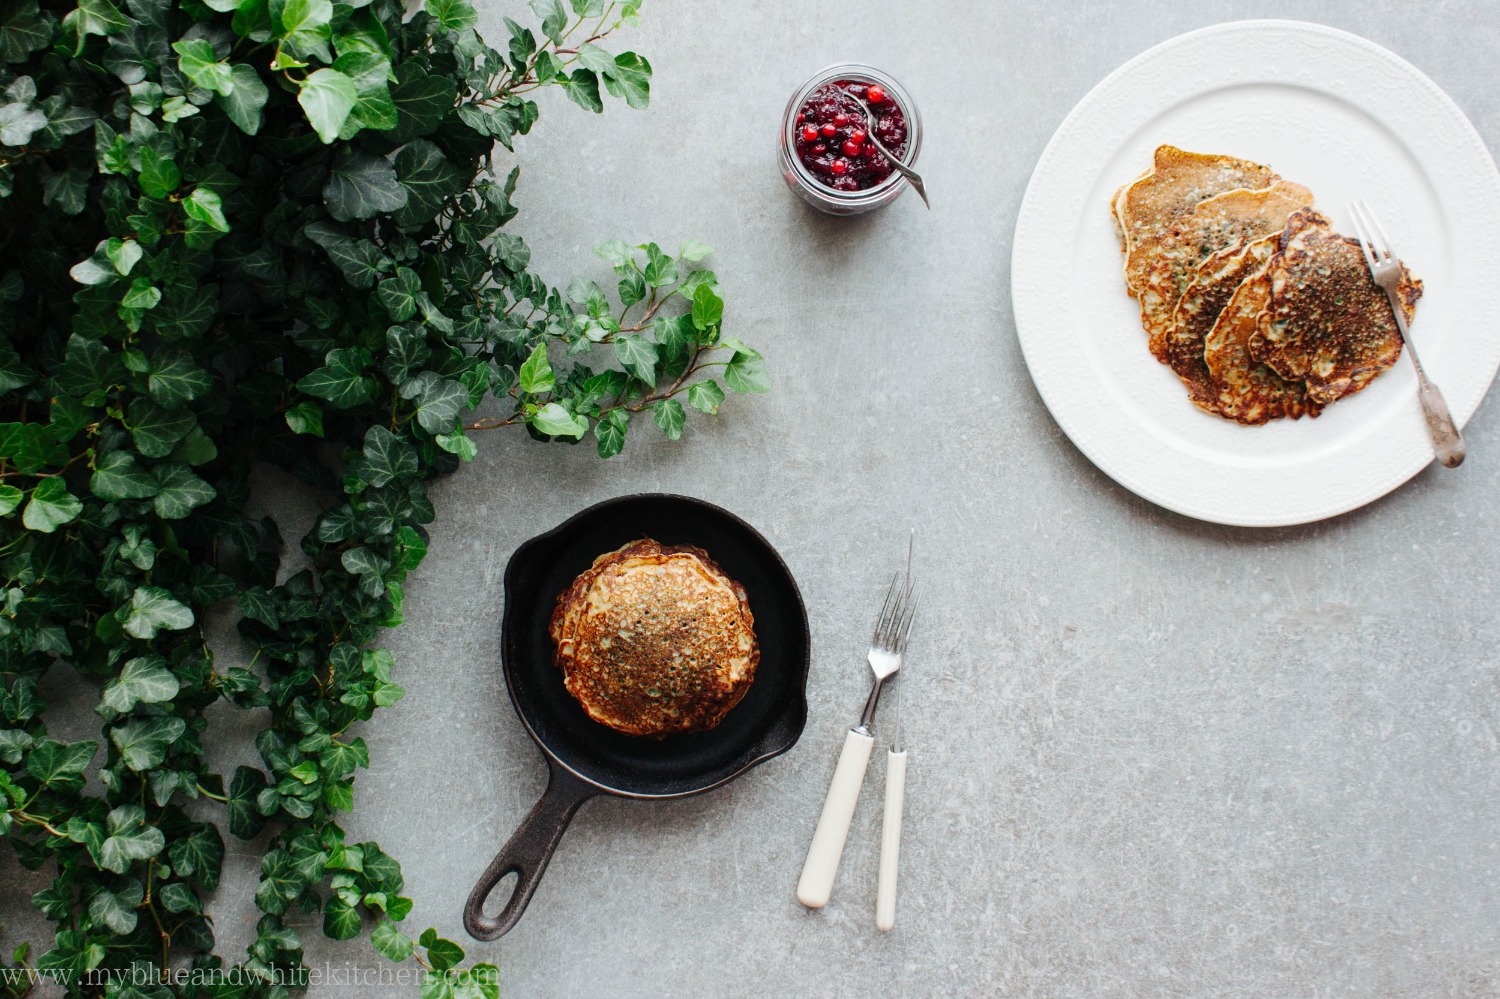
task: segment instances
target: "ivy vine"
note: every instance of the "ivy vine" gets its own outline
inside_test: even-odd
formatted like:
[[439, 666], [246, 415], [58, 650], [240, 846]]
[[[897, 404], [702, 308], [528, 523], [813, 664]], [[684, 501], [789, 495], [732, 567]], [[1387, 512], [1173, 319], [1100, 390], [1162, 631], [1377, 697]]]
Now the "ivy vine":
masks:
[[[762, 356], [722, 330], [723, 304], [703, 243], [597, 247], [618, 278], [615, 300], [585, 277], [557, 289], [530, 272], [527, 244], [507, 231], [519, 170], [502, 162], [539, 116], [531, 92], [551, 85], [595, 113], [607, 94], [644, 109], [652, 76], [646, 58], [606, 49], [613, 33], [637, 20], [637, 0], [533, 0], [538, 32], [509, 19], [503, 52], [476, 34], [477, 13], [467, 0], [429, 0], [413, 14], [393, 0], [0, 0], [0, 775], [0, 830], [23, 866], [55, 874], [32, 902], [57, 928], [49, 947], [22, 944], [0, 968], [0, 995], [22, 996], [43, 976], [76, 995], [277, 997], [305, 982], [301, 939], [285, 916], [319, 913], [325, 935], [348, 940], [368, 929], [381, 955], [419, 964], [423, 999], [495, 997], [499, 978], [491, 965], [462, 968], [463, 950], [429, 930], [415, 938], [400, 927], [411, 909], [399, 863], [373, 842], [349, 843], [337, 818], [354, 807], [354, 777], [370, 757], [354, 726], [403, 697], [393, 656], [371, 643], [402, 620], [405, 578], [423, 561], [435, 512], [425, 484], [475, 458], [474, 433], [520, 424], [537, 440], [593, 441], [601, 457], [619, 453], [636, 414], [676, 440], [691, 408], [715, 414], [729, 391], [768, 391]], [[257, 892], [258, 937], [241, 960], [220, 957], [203, 903], [220, 879], [223, 827], [242, 840], [267, 835]], [[281, 466], [316, 491], [324, 510], [300, 545], [311, 567], [281, 579], [282, 538], [273, 519], [244, 516], [255, 461]], [[38, 679], [62, 662], [98, 689], [101, 738], [69, 743], [49, 737]], [[206, 708], [220, 700], [270, 714], [255, 740], [263, 765], [215, 775], [205, 762]], [[232, 602], [255, 661], [221, 668], [202, 628], [205, 615]]]

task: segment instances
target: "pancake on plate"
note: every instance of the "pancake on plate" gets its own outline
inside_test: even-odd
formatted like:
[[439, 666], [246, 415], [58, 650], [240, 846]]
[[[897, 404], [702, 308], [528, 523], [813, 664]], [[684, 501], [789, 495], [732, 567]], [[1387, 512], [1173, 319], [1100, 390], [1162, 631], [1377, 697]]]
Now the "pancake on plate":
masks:
[[[1389, 299], [1372, 278], [1358, 241], [1331, 231], [1326, 225], [1303, 227], [1284, 242], [1267, 269], [1271, 295], [1270, 306], [1261, 314], [1249, 343], [1250, 354], [1286, 379], [1305, 381], [1308, 398], [1324, 406], [1359, 391], [1399, 359], [1403, 343]], [[1412, 277], [1403, 262], [1399, 294], [1409, 324], [1424, 286]]]
[[1267, 188], [1233, 190], [1206, 199], [1178, 218], [1156, 242], [1137, 291], [1143, 324], [1153, 354], [1167, 363], [1167, 342], [1172, 331], [1175, 310], [1188, 285], [1195, 279], [1199, 266], [1219, 251], [1232, 251], [1263, 236], [1281, 233], [1290, 214], [1313, 203], [1312, 192], [1298, 183], [1282, 180]]
[[1229, 156], [1191, 153], [1166, 144], [1155, 149], [1152, 168], [1115, 193], [1112, 206], [1125, 254], [1125, 279], [1128, 291], [1133, 295], [1138, 292], [1153, 262], [1156, 243], [1181, 216], [1206, 199], [1236, 189], [1256, 189], [1268, 187], [1280, 178], [1269, 167]]
[[665, 546], [644, 538], [600, 557], [559, 596], [550, 624], [557, 666], [563, 670], [565, 687], [592, 719], [627, 735], [657, 738], [715, 728], [748, 691], [760, 658], [747, 592], [702, 550], [688, 545]]
[[[1231, 288], [1230, 297], [1218, 311], [1213, 326], [1201, 342], [1202, 363], [1210, 378], [1211, 406], [1199, 404], [1201, 408], [1246, 425], [1258, 425], [1281, 418], [1317, 417], [1323, 406], [1308, 398], [1305, 385], [1300, 381], [1288, 381], [1250, 355], [1249, 342], [1255, 332], [1260, 314], [1269, 308], [1271, 299], [1270, 283], [1266, 273], [1272, 256], [1285, 235], [1276, 235], [1248, 245], [1238, 261], [1223, 267], [1216, 287], [1204, 293], [1216, 299], [1226, 285]], [[1310, 210], [1306, 216], [1322, 219]]]

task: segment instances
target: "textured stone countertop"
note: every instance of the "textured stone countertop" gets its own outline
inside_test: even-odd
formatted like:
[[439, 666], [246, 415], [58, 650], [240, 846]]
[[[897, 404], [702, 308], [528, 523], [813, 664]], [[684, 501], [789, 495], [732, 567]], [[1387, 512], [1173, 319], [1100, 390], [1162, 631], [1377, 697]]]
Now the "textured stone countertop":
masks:
[[[1067, 111], [1105, 74], [1154, 43], [1191, 28], [1244, 17], [1293, 16], [1360, 32], [1415, 63], [1454, 98], [1493, 150], [1500, 141], [1500, 3], [1088, 2], [650, 2], [627, 40], [655, 69], [650, 110], [585, 114], [552, 93], [519, 153], [518, 219], [542, 276], [610, 278], [589, 247], [601, 239], [710, 242], [726, 305], [726, 329], [764, 350], [776, 387], [770, 396], [732, 396], [714, 421], [692, 414], [676, 446], [639, 420], [623, 456], [601, 463], [588, 445], [543, 447], [510, 430], [482, 437], [476, 462], [435, 487], [431, 555], [407, 585], [406, 624], [387, 637], [408, 696], [362, 729], [372, 754], [348, 828], [402, 860], [415, 907], [407, 927], [431, 926], [502, 968], [505, 997], [1017, 996], [1500, 996], [1500, 566], [1500, 415], [1491, 399], [1469, 424], [1470, 461], [1454, 473], [1433, 467], [1368, 508], [1318, 525], [1269, 531], [1220, 528], [1166, 513], [1118, 487], [1068, 443], [1032, 387], [1015, 337], [1009, 290], [1010, 237], [1031, 167]], [[654, 490], [688, 493], [735, 510], [775, 543], [801, 584], [814, 637], [807, 728], [795, 749], [714, 793], [661, 804], [597, 798], [579, 811], [523, 921], [501, 941], [479, 945], [463, 934], [459, 910], [475, 878], [542, 792], [546, 768], [507, 701], [497, 663], [501, 572], [518, 544], [604, 497]], [[808, 912], [792, 892], [844, 732], [864, 702], [867, 628], [912, 525], [931, 600], [909, 657], [904, 726], [911, 754], [897, 929], [876, 932], [874, 906], [883, 761], [876, 755], [830, 906]], [[848, 58], [894, 73], [921, 105], [930, 214], [913, 195], [857, 221], [821, 217], [793, 199], [776, 172], [776, 125], [788, 93], [816, 68]], [[223, 954], [237, 955], [253, 937], [256, 846], [231, 840], [225, 883], [212, 907]], [[24, 899], [41, 884], [3, 851], [0, 904], [11, 944], [40, 928]], [[296, 483], [267, 474], [254, 500], [300, 537], [312, 512]], [[309, 965], [382, 967], [369, 945], [329, 942], [306, 920]], [[329, 985], [310, 996], [416, 996], [414, 986]], [[521, 3], [482, 0], [482, 30], [496, 39]], [[213, 760], [226, 771], [254, 755], [248, 746]], [[80, 703], [75, 738], [98, 730]], [[48, 700], [68, 701], [67, 679], [52, 679]]]

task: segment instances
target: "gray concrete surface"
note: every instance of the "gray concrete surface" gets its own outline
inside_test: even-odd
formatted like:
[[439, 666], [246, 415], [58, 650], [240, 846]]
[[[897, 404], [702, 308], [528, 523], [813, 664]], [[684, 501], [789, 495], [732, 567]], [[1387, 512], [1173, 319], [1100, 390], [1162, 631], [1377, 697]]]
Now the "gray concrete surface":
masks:
[[[777, 386], [769, 397], [732, 397], [716, 421], [693, 417], [677, 446], [638, 421], [624, 456], [602, 463], [586, 448], [543, 447], [507, 431], [484, 438], [476, 462], [436, 488], [432, 554], [407, 587], [407, 623], [389, 637], [408, 697], [365, 728], [373, 769], [360, 777], [350, 835], [375, 838], [403, 863], [416, 906], [407, 926], [436, 928], [501, 966], [506, 997], [783, 996], [1500, 996], [1500, 671], [1496, 670], [1500, 417], [1488, 401], [1468, 427], [1471, 459], [1456, 473], [1433, 468], [1369, 508], [1316, 526], [1270, 531], [1223, 529], [1167, 514], [1113, 485], [1067, 442], [1033, 391], [1014, 334], [1008, 287], [1009, 242], [1029, 170], [1058, 122], [1100, 77], [1150, 45], [1192, 27], [1249, 16], [1296, 16], [1361, 32], [1409, 59], [1450, 92], [1494, 150], [1500, 140], [1500, 6], [1493, 2], [1377, 3], [844, 3], [649, 3], [628, 43], [655, 67], [651, 110], [588, 116], [553, 98], [515, 158], [523, 166], [516, 222], [544, 276], [609, 276], [588, 248], [602, 238], [713, 243], [731, 331], [764, 350]], [[474, 879], [540, 793], [546, 772], [503, 692], [497, 661], [501, 571], [517, 544], [601, 498], [645, 489], [689, 493], [734, 509], [775, 542], [803, 586], [814, 638], [809, 726], [795, 750], [714, 794], [665, 804], [594, 800], [579, 812], [523, 922], [500, 942], [477, 945], [462, 934], [459, 909]], [[905, 717], [911, 761], [898, 926], [883, 936], [873, 926], [882, 761], [877, 757], [829, 908], [807, 912], [792, 891], [843, 733], [865, 697], [862, 651], [871, 615], [910, 525], [921, 529], [920, 567], [933, 596], [910, 657]], [[794, 201], [775, 172], [775, 128], [787, 93], [818, 66], [852, 57], [892, 70], [922, 105], [931, 214], [912, 197], [861, 221], [822, 218]], [[224, 953], [240, 954], [252, 930], [255, 847], [232, 843], [231, 870], [213, 908]], [[12, 944], [31, 926], [24, 895], [39, 886], [5, 857], [0, 902]], [[311, 513], [295, 484], [267, 474], [255, 500], [300, 532]], [[381, 966], [369, 947], [325, 941], [306, 923], [309, 964]], [[333, 985], [312, 996], [410, 996], [414, 987]], [[482, 25], [495, 37], [518, 4], [485, 2]], [[216, 750], [225, 768], [254, 752], [231, 744]], [[66, 701], [70, 684], [55, 677], [48, 696]]]

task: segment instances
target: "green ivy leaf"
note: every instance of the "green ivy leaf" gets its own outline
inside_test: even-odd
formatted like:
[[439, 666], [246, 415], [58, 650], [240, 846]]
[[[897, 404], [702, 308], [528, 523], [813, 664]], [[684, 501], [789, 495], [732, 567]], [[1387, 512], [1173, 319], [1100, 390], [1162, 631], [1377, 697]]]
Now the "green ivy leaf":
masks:
[[680, 259], [692, 262], [697, 262], [714, 253], [713, 247], [694, 239], [689, 239], [680, 245], [678, 255]]
[[405, 267], [399, 267], [394, 275], [382, 281], [377, 288], [377, 294], [392, 319], [396, 322], [404, 322], [412, 318], [416, 313], [417, 308], [416, 295], [421, 289], [420, 279], [414, 271]]
[[63, 743], [50, 739], [44, 739], [36, 744], [27, 756], [26, 772], [45, 785], [60, 789], [81, 788], [83, 784], [81, 776], [97, 751], [97, 744], [91, 740], [72, 743]]
[[171, 453], [178, 441], [182, 440], [197, 424], [196, 415], [187, 408], [168, 409], [157, 405], [148, 398], [137, 397], [128, 408], [128, 422], [136, 449], [141, 455], [151, 458], [163, 458]]
[[145, 641], [153, 640], [160, 629], [179, 630], [190, 627], [195, 620], [191, 609], [174, 599], [169, 591], [155, 586], [139, 586], [134, 590], [123, 627], [126, 634]]
[[416, 139], [405, 146], [396, 156], [394, 167], [400, 186], [405, 192], [404, 204], [395, 214], [396, 224], [406, 226], [423, 224], [437, 216], [445, 199], [465, 190], [467, 178], [446, 159], [436, 145], [424, 139]]
[[107, 501], [150, 498], [155, 495], [159, 487], [155, 478], [149, 471], [139, 466], [131, 453], [124, 451], [111, 451], [97, 459], [94, 473], [90, 480], [90, 488], [93, 494]]
[[246, 766], [238, 766], [229, 789], [227, 809], [229, 814], [230, 832], [238, 838], [246, 840], [254, 838], [265, 824], [266, 818], [259, 810], [257, 803], [258, 796], [267, 786], [266, 778], [260, 770]]
[[648, 262], [642, 273], [647, 284], [653, 287], [664, 287], [677, 283], [679, 272], [676, 261], [664, 252], [654, 243], [649, 243], [640, 248], [647, 252]]
[[629, 414], [621, 408], [608, 410], [595, 424], [594, 431], [597, 442], [597, 452], [601, 458], [609, 458], [621, 452], [625, 442]]
[[324, 399], [337, 409], [346, 409], [367, 401], [373, 390], [373, 381], [363, 376], [364, 367], [370, 363], [370, 355], [362, 348], [335, 348], [326, 354], [324, 366], [313, 371], [296, 383], [299, 389], [311, 395]]
[[59, 527], [76, 519], [83, 512], [83, 503], [69, 492], [62, 478], [55, 477], [41, 480], [34, 490], [23, 514], [22, 522], [27, 529], [50, 534]]
[[130, 290], [125, 294], [121, 301], [121, 309], [143, 311], [155, 308], [160, 302], [162, 298], [162, 291], [153, 285], [150, 277], [137, 277], [132, 282]]
[[151, 397], [161, 406], [172, 409], [208, 393], [214, 384], [207, 372], [199, 368], [190, 353], [163, 350], [158, 352], [152, 360], [148, 386]]
[[196, 913], [201, 912], [201, 902], [192, 890], [190, 886], [183, 882], [173, 882], [162, 886], [158, 889], [157, 896], [168, 911], [173, 913], [190, 912]]
[[[300, 89], [298, 100], [321, 140], [326, 144], [336, 141], [346, 119], [358, 100], [358, 92], [353, 80], [330, 67], [316, 71], [299, 83]], [[297, 2], [315, 3], [319, 0], [288, 0], [288, 7]], [[328, 0], [321, 1], [329, 7]]]
[[189, 217], [207, 225], [216, 231], [221, 233], [230, 231], [230, 227], [222, 209], [222, 199], [216, 192], [206, 187], [200, 186], [183, 202], [183, 207]]
[[433, 435], [451, 433], [458, 415], [468, 402], [468, 390], [459, 382], [448, 379], [440, 379], [430, 384], [420, 397], [417, 412], [418, 423]]
[[308, 434], [319, 437], [324, 437], [322, 409], [316, 404], [306, 400], [289, 407], [285, 414], [285, 421], [290, 429], [296, 434]]
[[235, 85], [233, 71], [230, 65], [217, 59], [213, 45], [209, 40], [200, 38], [175, 42], [171, 47], [179, 54], [178, 68], [198, 86], [224, 96], [232, 95]]
[[9, 63], [25, 62], [30, 52], [45, 48], [51, 43], [52, 29], [50, 24], [39, 17], [39, 6], [36, 0], [22, 0], [7, 5], [0, 15], [0, 58]]
[[530, 5], [536, 14], [542, 21], [542, 31], [557, 46], [562, 46], [563, 32], [566, 27], [568, 16], [560, 0], [530, 0]]
[[232, 65], [232, 89], [229, 93], [216, 96], [215, 103], [221, 108], [234, 124], [247, 134], [256, 135], [260, 130], [263, 120], [263, 109], [269, 97], [269, 90], [253, 66], [243, 63]]
[[559, 82], [569, 98], [584, 109], [599, 113], [603, 111], [603, 106], [599, 91], [599, 84], [596, 74], [586, 69], [579, 68], [570, 75]]
[[128, 660], [120, 674], [105, 685], [102, 692], [102, 705], [122, 714], [127, 713], [138, 703], [158, 703], [176, 698], [180, 682], [166, 665], [166, 660], [159, 656], [151, 655]]
[[224, 845], [218, 831], [213, 825], [203, 823], [194, 827], [188, 835], [174, 840], [167, 851], [174, 873], [180, 877], [190, 877], [203, 889], [212, 891], [218, 887], [224, 853]]
[[477, 446], [460, 431], [449, 434], [438, 434], [434, 439], [440, 448], [456, 455], [464, 462], [471, 462], [477, 454]]
[[721, 325], [723, 312], [723, 301], [708, 284], [699, 284], [695, 290], [693, 296], [692, 322], [698, 331], [707, 331]]
[[649, 62], [644, 58], [632, 52], [626, 52], [615, 57], [613, 67], [601, 71], [605, 87], [614, 97], [623, 97], [631, 108], [644, 109], [649, 106], [651, 70]]
[[24, 493], [17, 487], [6, 485], [0, 485], [0, 516], [8, 516], [17, 508], [24, 497]]
[[341, 137], [351, 137], [361, 129], [367, 128], [382, 131], [394, 129], [400, 119], [392, 98], [388, 81], [391, 75], [390, 61], [386, 55], [365, 51], [352, 51], [339, 56], [332, 68], [349, 77], [355, 84], [357, 101], [341, 131]]
[[393, 103], [397, 106], [398, 126], [388, 137], [392, 143], [405, 143], [416, 137], [428, 135], [438, 129], [456, 100], [457, 92], [455, 84], [444, 76], [436, 74], [431, 75], [415, 60], [403, 63], [398, 69], [398, 82], [391, 92]]
[[725, 397], [722, 390], [714, 380], [708, 379], [689, 386], [688, 399], [690, 405], [703, 412], [711, 415], [716, 414]]
[[669, 439], [674, 440], [680, 439], [685, 423], [685, 412], [681, 404], [675, 399], [669, 398], [660, 400], [653, 406], [653, 419], [655, 423]]
[[[132, 771], [143, 772], [159, 766], [165, 760], [170, 744], [180, 738], [187, 728], [184, 719], [168, 716], [153, 717], [132, 718], [123, 725], [111, 729], [110, 738], [120, 752], [125, 763]], [[159, 845], [152, 855], [159, 850]]]
[[369, 240], [344, 240], [330, 244], [326, 248], [330, 258], [341, 270], [345, 278], [353, 287], [363, 289], [372, 287], [381, 274], [390, 270], [393, 265], [390, 259], [376, 244]]
[[575, 415], [555, 401], [544, 406], [533, 415], [529, 421], [534, 428], [541, 433], [553, 436], [567, 436], [581, 439], [589, 430], [587, 419]]
[[459, 945], [449, 940], [438, 937], [434, 929], [428, 928], [419, 939], [419, 944], [427, 950], [427, 961], [436, 972], [444, 972], [456, 965], [464, 959], [464, 951]]
[[141, 165], [139, 179], [143, 192], [151, 198], [165, 198], [176, 191], [181, 181], [181, 171], [172, 160], [160, 156], [154, 148], [147, 146], [142, 148], [140, 155]]
[[615, 351], [617, 359], [626, 371], [641, 381], [651, 385], [655, 385], [658, 354], [657, 347], [642, 337], [634, 335], [620, 336], [615, 341]]
[[407, 190], [398, 182], [396, 170], [386, 158], [366, 153], [356, 153], [346, 150], [332, 168], [322, 193], [330, 214], [340, 221], [370, 218], [376, 215], [394, 212], [408, 203]]
[[555, 376], [549, 362], [545, 343], [538, 343], [519, 369], [519, 385], [522, 392], [533, 394], [538, 394], [555, 390], [556, 384]]
[[331, 24], [334, 12], [331, 0], [286, 0], [280, 11], [281, 33], [285, 46], [304, 59], [316, 55], [327, 64], [333, 62], [328, 47], [328, 42], [332, 35]]
[[473, 27], [478, 20], [477, 10], [464, 0], [426, 0], [424, 7], [427, 13], [437, 20], [439, 26], [445, 30], [455, 32], [461, 32]]
[[323, 928], [325, 935], [336, 940], [348, 940], [358, 935], [362, 926], [358, 910], [336, 895], [325, 905]]
[[405, 962], [413, 953], [413, 942], [395, 926], [393, 920], [387, 919], [379, 923], [372, 932], [371, 944], [376, 951], [393, 962]]
[[154, 470], [158, 483], [159, 489], [152, 502], [158, 516], [165, 520], [181, 519], [189, 515], [193, 509], [211, 502], [217, 494], [215, 489], [192, 472], [186, 463], [179, 461], [168, 461], [157, 466]]
[[178, 445], [172, 452], [170, 456], [173, 460], [185, 462], [191, 466], [199, 466], [212, 461], [217, 457], [218, 451], [213, 441], [204, 434], [201, 427], [195, 427]]
[[725, 368], [724, 377], [725, 382], [731, 390], [742, 393], [764, 393], [770, 391], [771, 383], [762, 356], [757, 352], [747, 347], [735, 337], [725, 337], [722, 342], [726, 346], [732, 347], [735, 351], [733, 358]]
[[376, 424], [367, 429], [363, 444], [363, 453], [366, 460], [365, 474], [370, 485], [381, 488], [394, 480], [412, 478], [419, 474], [418, 454], [414, 448], [383, 426]]
[[80, 37], [86, 34], [92, 34], [105, 36], [130, 29], [131, 23], [110, 0], [79, 0], [77, 9], [65, 17], [63, 22], [65, 26], [73, 26]]
[[136, 910], [144, 898], [144, 889], [136, 878], [127, 878], [120, 881], [116, 891], [100, 886], [89, 899], [88, 912], [91, 919], [97, 924], [103, 924], [116, 934], [130, 934], [135, 928], [138, 921]]
[[273, 630], [280, 627], [280, 619], [275, 602], [263, 586], [253, 586], [238, 595], [237, 601], [238, 609], [248, 618], [261, 622]]

